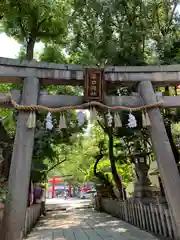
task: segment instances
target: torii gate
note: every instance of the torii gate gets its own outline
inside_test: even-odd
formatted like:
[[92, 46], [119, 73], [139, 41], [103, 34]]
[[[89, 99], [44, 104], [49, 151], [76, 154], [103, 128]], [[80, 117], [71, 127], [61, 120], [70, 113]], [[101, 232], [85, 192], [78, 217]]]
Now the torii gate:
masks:
[[[98, 101], [110, 106], [117, 106], [121, 105], [131, 107], [137, 107], [143, 105], [157, 104], [157, 98], [153, 88], [155, 86], [175, 85], [180, 83], [180, 65], [160, 66], [124, 67], [107, 67], [103, 70], [97, 69], [91, 69], [85, 73], [85, 69], [81, 66], [77, 65], [67, 65], [33, 62], [0, 58], [0, 83], [23, 83], [23, 90], [22, 94], [17, 90], [12, 92], [13, 100], [24, 105], [42, 105], [48, 107], [56, 107], [80, 105], [86, 101]], [[3, 219], [5, 232], [1, 238], [3, 240], [14, 240], [21, 239], [24, 223], [26, 211], [27, 196], [34, 139], [34, 129], [28, 129], [26, 125], [29, 113], [20, 111], [18, 118], [9, 179], [9, 193], [11, 197], [10, 201], [5, 207], [4, 221]], [[180, 178], [161, 114], [158, 107], [147, 109], [151, 124], [150, 132], [159, 169], [166, 195], [176, 228], [177, 232], [177, 239], [180, 239]], [[45, 94], [40, 91], [40, 84], [54, 84], [85, 85], [85, 96], [56, 96]], [[107, 89], [114, 88], [121, 86], [133, 86], [137, 86], [137, 91], [140, 95], [134, 94], [131, 96], [107, 96]], [[162, 97], [163, 102], [161, 107], [165, 108], [180, 107], [180, 96]], [[11, 105], [4, 102], [8, 99], [1, 93], [1, 107], [11, 107]]]
[[49, 181], [47, 182], [52, 184], [52, 191], [51, 189], [52, 194], [52, 198], [56, 197], [55, 196], [55, 188], [56, 184], [61, 183], [68, 182], [68, 190], [69, 194], [68, 192], [69, 197], [71, 197], [71, 184], [69, 179], [72, 179], [72, 176], [70, 175], [67, 175], [63, 176], [55, 176], [48, 180]]

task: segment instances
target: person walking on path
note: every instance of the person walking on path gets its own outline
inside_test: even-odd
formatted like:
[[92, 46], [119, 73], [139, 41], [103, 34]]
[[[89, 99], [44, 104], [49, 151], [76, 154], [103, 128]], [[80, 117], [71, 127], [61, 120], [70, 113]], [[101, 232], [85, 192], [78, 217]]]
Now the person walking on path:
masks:
[[46, 216], [46, 209], [45, 205], [46, 201], [46, 192], [44, 186], [42, 189], [41, 205], [41, 214], [45, 216]]
[[41, 204], [41, 215], [44, 215], [45, 217], [46, 213], [45, 205], [46, 197], [46, 192], [44, 187], [37, 186], [39, 187], [35, 188], [35, 193], [36, 197], [35, 199], [35, 203], [37, 203]]

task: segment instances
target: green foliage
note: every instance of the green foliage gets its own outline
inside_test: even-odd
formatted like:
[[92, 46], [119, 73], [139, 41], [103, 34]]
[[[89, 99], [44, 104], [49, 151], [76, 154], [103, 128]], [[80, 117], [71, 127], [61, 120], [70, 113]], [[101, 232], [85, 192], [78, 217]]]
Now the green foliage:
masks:
[[22, 60], [26, 60], [27, 56], [26, 55], [26, 47], [25, 46], [21, 46], [18, 56], [18, 59]]
[[40, 60], [44, 62], [52, 62], [56, 63], [65, 64], [67, 63], [67, 58], [63, 52], [63, 50], [61, 46], [62, 45], [56, 44], [49, 44], [45, 45], [45, 47], [44, 51], [40, 56]]
[[[112, 176], [110, 162], [108, 158], [108, 141], [107, 137], [105, 138], [104, 132], [99, 125], [95, 124], [95, 125], [91, 127], [91, 131], [90, 135], [82, 135], [78, 136], [77, 142], [72, 145], [72, 150], [68, 156], [67, 155], [68, 161], [68, 165], [66, 162], [61, 165], [53, 173], [52, 171], [50, 176], [55, 175], [69, 175], [69, 174], [73, 176], [73, 183], [81, 183], [86, 180], [91, 181], [96, 183], [101, 181], [94, 176], [94, 165], [96, 161], [96, 157], [99, 153], [99, 146], [103, 141], [104, 147], [104, 155], [103, 159], [99, 162], [97, 170], [100, 171], [106, 175], [108, 175], [110, 180], [112, 180]], [[124, 160], [125, 158], [123, 151], [123, 147], [115, 152], [119, 157], [117, 160], [116, 166], [119, 174], [122, 176], [125, 187], [132, 179], [132, 171], [131, 164], [128, 160]]]
[[7, 195], [8, 191], [4, 186], [4, 179], [2, 178], [0, 178], [0, 203], [3, 203], [4, 204], [8, 202]]
[[4, 0], [4, 16], [2, 20], [3, 21], [4, 31], [10, 36], [14, 38], [21, 43], [26, 46], [26, 53], [27, 59], [31, 60], [33, 57], [33, 53], [35, 42], [42, 41], [46, 42], [52, 39], [55, 41], [61, 42], [59, 36], [66, 35], [67, 23], [70, 12], [70, 6], [68, 1], [55, 0], [34, 0], [30, 1], [22, 0]]
[[89, 51], [92, 58], [96, 60], [98, 64], [103, 65], [107, 64], [110, 65], [139, 65], [144, 64], [144, 51], [145, 35], [150, 32], [149, 15], [149, 6], [142, 1], [133, 1], [129, 2], [121, 1], [91, 1], [85, 2], [80, 0], [75, 2], [75, 7], [72, 23], [74, 34], [72, 44], [72, 52], [75, 48], [79, 52], [84, 50], [85, 52]]
[[[122, 164], [116, 163], [117, 173], [118, 171], [119, 176], [121, 176], [123, 181], [123, 185], [126, 187], [132, 181], [133, 177], [132, 169], [130, 161], [129, 163]], [[97, 171], [103, 172], [106, 176], [107, 174], [109, 178], [112, 182], [113, 181], [113, 177], [112, 175], [110, 163], [109, 159], [104, 159], [98, 164]], [[86, 176], [85, 175], [85, 180], [88, 180], [97, 183], [99, 183], [99, 179], [97, 179], [94, 175], [94, 163], [92, 163]], [[115, 186], [115, 183], [114, 184]]]
[[[14, 111], [13, 113], [12, 109], [4, 108], [0, 108], [0, 122], [1, 120], [4, 126], [9, 132], [9, 133], [11, 136], [14, 135], [15, 131], [15, 124]], [[14, 86], [13, 84], [0, 84], [0, 92], [4, 92], [5, 94], [9, 93]]]
[[12, 1], [4, 0], [4, 7], [5, 11], [3, 20], [4, 24], [5, 30], [9, 35], [14, 37], [19, 41], [23, 43], [25, 39], [27, 40], [32, 36], [36, 38], [36, 41], [39, 41], [41, 39], [47, 39], [52, 37], [56, 37], [63, 33], [65, 25], [67, 20], [67, 16], [69, 12], [68, 9], [69, 5], [67, 0], [66, 2], [58, 0], [59, 1], [47, 0], [34, 0], [30, 1], [20, 0], [10, 0]]
[[[96, 142], [90, 138], [90, 137], [79, 134], [77, 139], [73, 143], [68, 155], [65, 155], [67, 158], [68, 163], [65, 162], [57, 168], [56, 173], [56, 174], [61, 175], [72, 175], [73, 177], [73, 183], [82, 183], [84, 180], [89, 168], [91, 164], [94, 160], [93, 156], [96, 151], [97, 153], [98, 148], [94, 143]], [[52, 171], [51, 174], [55, 174]]]
[[34, 149], [32, 165], [32, 176], [34, 176], [33, 181], [37, 181], [39, 175], [39, 180], [45, 180], [47, 177], [48, 169], [59, 162], [64, 159], [68, 159], [68, 154], [72, 153], [72, 146], [74, 146], [74, 142], [78, 141], [78, 134], [80, 134], [86, 126], [86, 122], [82, 127], [78, 126], [77, 118], [76, 113], [73, 111], [65, 114], [67, 121], [67, 129], [64, 129], [59, 132], [58, 129], [58, 114], [54, 115], [54, 127], [52, 131], [48, 131], [44, 129], [44, 115], [40, 114], [37, 124], [35, 142]]

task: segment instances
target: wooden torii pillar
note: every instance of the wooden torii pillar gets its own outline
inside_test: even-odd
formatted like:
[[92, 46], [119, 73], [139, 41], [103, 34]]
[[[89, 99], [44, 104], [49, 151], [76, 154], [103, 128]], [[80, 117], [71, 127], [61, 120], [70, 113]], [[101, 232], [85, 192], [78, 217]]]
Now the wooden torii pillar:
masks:
[[[29, 112], [19, 112], [16, 131], [10, 170], [8, 186], [9, 196], [9, 201], [5, 208], [3, 221], [2, 226], [2, 233], [0, 237], [1, 240], [21, 240], [23, 237], [23, 230], [25, 222], [27, 203], [29, 184], [31, 164], [32, 156], [34, 141], [34, 135], [35, 129], [28, 129], [26, 124], [29, 116]], [[34, 77], [28, 77], [24, 79], [23, 86], [22, 99], [21, 103], [25, 105], [36, 105], [38, 100], [39, 88], [39, 80]]]
[[[159, 108], [153, 108], [147, 110], [151, 123], [150, 132], [154, 150], [156, 155], [156, 159], [160, 173], [167, 199], [169, 207], [172, 213], [173, 222], [176, 226], [176, 239], [180, 240], [180, 177], [171, 147], [165, 128], [163, 119], [160, 112]], [[138, 90], [140, 94], [144, 101], [144, 104], [156, 104], [157, 102], [156, 98], [151, 81], [141, 81], [138, 85]]]

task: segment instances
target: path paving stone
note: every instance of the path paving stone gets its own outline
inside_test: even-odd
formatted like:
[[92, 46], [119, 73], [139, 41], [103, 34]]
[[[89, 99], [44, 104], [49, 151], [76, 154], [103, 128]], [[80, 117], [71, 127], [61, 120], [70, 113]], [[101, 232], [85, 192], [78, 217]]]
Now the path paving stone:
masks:
[[111, 216], [107, 214], [103, 213], [96, 212], [89, 209], [80, 210], [62, 211], [48, 212], [46, 217], [42, 218], [40, 221], [28, 237], [27, 240], [159, 240], [156, 237], [129, 224]]

